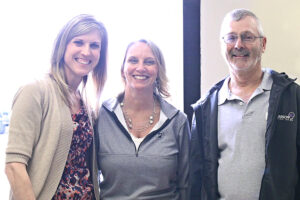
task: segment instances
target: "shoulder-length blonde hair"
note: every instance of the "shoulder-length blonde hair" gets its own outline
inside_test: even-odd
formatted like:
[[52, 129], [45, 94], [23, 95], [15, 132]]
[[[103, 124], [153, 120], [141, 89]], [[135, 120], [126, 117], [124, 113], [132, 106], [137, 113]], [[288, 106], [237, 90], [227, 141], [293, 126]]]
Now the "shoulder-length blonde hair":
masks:
[[[99, 31], [101, 39], [101, 45], [100, 52], [101, 50], [99, 61], [92, 73], [92, 78], [95, 88], [95, 93], [98, 100], [105, 84], [107, 76], [107, 45], [108, 41], [107, 36], [107, 32], [105, 26], [100, 22], [95, 20], [93, 16], [85, 14], [82, 14], [75, 17], [68, 22], [62, 29], [59, 33], [56, 39], [53, 50], [51, 60], [51, 68], [50, 75], [57, 83], [60, 89], [61, 95], [66, 104], [70, 107], [72, 106], [72, 100], [70, 94], [70, 88], [67, 83], [65, 74], [64, 63], [64, 58], [66, 47], [71, 40], [75, 37], [81, 35], [86, 34], [92, 31], [97, 30]], [[83, 81], [82, 82], [84, 91], [89, 75], [83, 77]]]

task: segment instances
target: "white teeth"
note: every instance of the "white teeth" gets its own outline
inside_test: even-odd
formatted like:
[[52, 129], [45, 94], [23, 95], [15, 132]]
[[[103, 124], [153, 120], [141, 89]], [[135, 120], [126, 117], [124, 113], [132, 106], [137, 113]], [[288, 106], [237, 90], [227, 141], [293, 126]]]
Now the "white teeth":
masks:
[[148, 77], [144, 76], [135, 75], [134, 77], [137, 79], [142, 80], [146, 79]]
[[88, 60], [78, 58], [76, 59], [77, 61], [78, 62], [82, 64], [89, 64], [89, 60]]

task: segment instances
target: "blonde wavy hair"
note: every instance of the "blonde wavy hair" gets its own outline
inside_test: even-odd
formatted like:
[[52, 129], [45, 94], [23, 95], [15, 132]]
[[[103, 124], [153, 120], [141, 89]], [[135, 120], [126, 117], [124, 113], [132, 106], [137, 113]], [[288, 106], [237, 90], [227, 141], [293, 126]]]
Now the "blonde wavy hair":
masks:
[[81, 14], [71, 19], [62, 29], [59, 33], [56, 39], [53, 50], [51, 60], [51, 65], [50, 76], [55, 80], [58, 85], [60, 89], [61, 96], [67, 105], [71, 107], [73, 103], [70, 91], [71, 91], [66, 79], [64, 65], [64, 57], [67, 45], [74, 37], [85, 34], [95, 30], [99, 31], [101, 39], [100, 57], [98, 63], [92, 72], [91, 76], [88, 75], [83, 77], [82, 82], [82, 93], [86, 92], [85, 91], [85, 87], [89, 77], [92, 77], [92, 82], [95, 88], [94, 92], [98, 100], [97, 102], [96, 111], [99, 107], [99, 101], [100, 95], [102, 91], [107, 78], [107, 44], [108, 46], [107, 32], [105, 26], [100, 22], [95, 20], [93, 16], [85, 14]]

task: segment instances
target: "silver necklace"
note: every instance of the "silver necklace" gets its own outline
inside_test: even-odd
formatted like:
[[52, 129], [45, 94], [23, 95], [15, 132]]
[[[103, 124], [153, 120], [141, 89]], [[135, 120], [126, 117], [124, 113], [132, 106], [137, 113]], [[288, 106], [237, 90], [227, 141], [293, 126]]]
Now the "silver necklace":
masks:
[[120, 104], [120, 105], [122, 109], [126, 124], [130, 130], [132, 130], [140, 133], [145, 131], [147, 129], [154, 123], [154, 119], [156, 115], [155, 104], [155, 98], [154, 100], [153, 107], [153, 111], [152, 113], [149, 117], [147, 121], [146, 121], [141, 124], [137, 124], [132, 122], [132, 120], [128, 114], [126, 108], [125, 110], [125, 106], [124, 99]]

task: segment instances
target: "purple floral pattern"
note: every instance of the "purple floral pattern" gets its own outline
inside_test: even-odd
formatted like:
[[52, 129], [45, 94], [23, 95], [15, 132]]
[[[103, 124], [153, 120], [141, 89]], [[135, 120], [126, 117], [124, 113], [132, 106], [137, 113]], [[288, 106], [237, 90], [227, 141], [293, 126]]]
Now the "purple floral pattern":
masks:
[[52, 199], [53, 200], [71, 199], [74, 200], [94, 200], [94, 192], [91, 174], [89, 168], [87, 159], [88, 155], [88, 149], [92, 147], [93, 133], [90, 121], [86, 110], [81, 99], [80, 101], [80, 110], [77, 114], [72, 114], [72, 119], [74, 124], [72, 141], [67, 160], [63, 174], [56, 192]]

